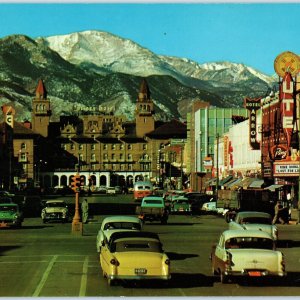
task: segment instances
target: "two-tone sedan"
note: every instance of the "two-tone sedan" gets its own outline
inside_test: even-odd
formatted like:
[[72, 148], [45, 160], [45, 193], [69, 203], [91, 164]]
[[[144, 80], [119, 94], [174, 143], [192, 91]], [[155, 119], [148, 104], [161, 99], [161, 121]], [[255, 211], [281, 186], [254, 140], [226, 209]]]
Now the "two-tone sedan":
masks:
[[275, 250], [275, 242], [269, 234], [263, 231], [257, 230], [226, 230], [221, 235], [217, 244], [212, 247], [211, 258], [213, 275], [219, 275], [221, 283], [226, 283], [235, 277], [274, 277], [278, 278], [286, 275], [285, 264], [283, 253]]
[[148, 232], [140, 232], [128, 231], [126, 232], [116, 232], [111, 235], [109, 241], [106, 240], [105, 244], [102, 247], [100, 254], [100, 263], [104, 277], [108, 279], [108, 284], [111, 285], [118, 280], [169, 280], [171, 276], [170, 273], [170, 260], [163, 250], [161, 241], [156, 233]]
[[132, 216], [125, 216], [119, 215], [121, 216], [111, 216], [104, 218], [104, 219], [101, 224], [100, 230], [98, 232], [96, 239], [96, 248], [98, 253], [100, 253], [102, 245], [103, 244], [105, 239], [109, 240], [110, 237], [113, 233], [121, 231], [141, 231], [142, 229], [142, 222], [139, 218]]
[[238, 229], [251, 230], [259, 230], [264, 231], [271, 235], [276, 242], [278, 239], [278, 230], [277, 226], [272, 224], [272, 218], [270, 214], [265, 212], [251, 211], [243, 211], [237, 213], [235, 219], [230, 221], [229, 224], [229, 229], [232, 230]]

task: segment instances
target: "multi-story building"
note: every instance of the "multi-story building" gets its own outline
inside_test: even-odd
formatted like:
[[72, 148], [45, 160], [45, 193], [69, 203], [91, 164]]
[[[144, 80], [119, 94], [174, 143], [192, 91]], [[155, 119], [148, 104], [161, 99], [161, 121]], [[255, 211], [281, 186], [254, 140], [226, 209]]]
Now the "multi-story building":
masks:
[[244, 120], [248, 117], [248, 111], [244, 108], [224, 108], [208, 107], [209, 106], [195, 110], [194, 123], [190, 123], [194, 133], [193, 144], [191, 144], [191, 148], [195, 154], [195, 158], [193, 163], [190, 167], [191, 173], [191, 185], [194, 190], [201, 190], [204, 186], [203, 177], [205, 182], [209, 177], [216, 176], [212, 173], [216, 167], [216, 162], [214, 156], [214, 150], [215, 140], [219, 138], [223, 138], [223, 135], [228, 131], [231, 126]]
[[[77, 172], [83, 177], [86, 185], [99, 186], [132, 185], [136, 180], [145, 179], [163, 183], [166, 178], [174, 179], [182, 185], [184, 178], [184, 155], [173, 156], [172, 161], [168, 160], [168, 150], [172, 141], [178, 140], [186, 142], [186, 124], [175, 120], [168, 122], [163, 122], [155, 120], [154, 104], [151, 98], [150, 90], [145, 78], [141, 84], [136, 103], [135, 120], [130, 122], [123, 116], [115, 116], [113, 112], [103, 108], [97, 112], [94, 108], [91, 112], [75, 111], [72, 116], [61, 116], [59, 122], [51, 122], [51, 107], [43, 81], [39, 80], [36, 90], [36, 95], [32, 102], [32, 122], [19, 123], [13, 130], [13, 153], [19, 163], [19, 168], [22, 174], [15, 172], [14, 177], [14, 185], [20, 187], [21, 184], [25, 186], [40, 185], [44, 187], [63, 186], [69, 186], [73, 175]], [[181, 153], [184, 153], [184, 142], [180, 145]], [[179, 167], [182, 172], [172, 172]], [[17, 131], [19, 131], [18, 139], [15, 138]], [[5, 170], [0, 172], [4, 174]]]

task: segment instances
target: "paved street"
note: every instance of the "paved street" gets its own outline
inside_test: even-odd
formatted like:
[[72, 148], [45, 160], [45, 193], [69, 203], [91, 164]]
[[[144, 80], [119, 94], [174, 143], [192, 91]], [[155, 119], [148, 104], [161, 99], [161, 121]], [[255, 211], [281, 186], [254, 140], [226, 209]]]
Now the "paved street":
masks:
[[223, 285], [216, 278], [212, 277], [209, 257], [211, 245], [216, 241], [219, 233], [228, 226], [222, 217], [214, 216], [171, 216], [167, 225], [161, 225], [157, 223], [145, 223], [144, 230], [157, 232], [164, 245], [164, 249], [171, 259], [171, 270], [172, 278], [167, 286], [159, 282], [146, 282], [135, 285], [128, 283], [110, 287], [102, 276], [94, 241], [104, 215], [95, 215], [89, 224], [85, 225], [83, 235], [75, 235], [71, 233], [71, 223], [64, 224], [58, 223], [43, 224], [40, 218], [25, 219], [23, 229], [0, 229], [0, 236], [1, 243], [0, 252], [0, 296], [136, 296], [296, 296], [300, 296], [300, 261], [299, 256], [300, 240], [300, 225], [279, 225], [280, 240], [278, 247], [284, 252], [287, 264], [288, 278], [278, 283], [273, 283], [269, 281], [244, 281]]

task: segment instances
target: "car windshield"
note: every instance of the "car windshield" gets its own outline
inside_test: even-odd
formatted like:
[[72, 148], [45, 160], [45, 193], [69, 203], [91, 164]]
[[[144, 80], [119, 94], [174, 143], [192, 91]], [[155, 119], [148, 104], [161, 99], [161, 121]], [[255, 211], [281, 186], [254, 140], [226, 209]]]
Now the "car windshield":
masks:
[[153, 252], [161, 253], [163, 252], [161, 243], [157, 241], [139, 240], [127, 240], [125, 241], [117, 241], [111, 244], [110, 249], [111, 252], [127, 252], [134, 251]]
[[248, 217], [240, 219], [240, 224], [266, 224], [271, 225], [271, 223], [272, 223], [270, 218], [262, 217]]
[[50, 202], [52, 203], [47, 203], [46, 206], [49, 207], [64, 207], [67, 205], [65, 203], [57, 202]]
[[104, 230], [124, 229], [141, 230], [141, 226], [140, 223], [130, 222], [110, 222], [104, 225]]
[[267, 249], [272, 250], [273, 248], [273, 241], [272, 239], [256, 237], [239, 237], [235, 238], [232, 238], [226, 241], [225, 244], [225, 248], [228, 249]]
[[149, 204], [161, 204], [164, 202], [161, 200], [152, 200], [148, 199], [150, 200], [144, 200], [144, 203]]
[[17, 207], [13, 206], [1, 206], [0, 209], [0, 211], [5, 212], [17, 212]]

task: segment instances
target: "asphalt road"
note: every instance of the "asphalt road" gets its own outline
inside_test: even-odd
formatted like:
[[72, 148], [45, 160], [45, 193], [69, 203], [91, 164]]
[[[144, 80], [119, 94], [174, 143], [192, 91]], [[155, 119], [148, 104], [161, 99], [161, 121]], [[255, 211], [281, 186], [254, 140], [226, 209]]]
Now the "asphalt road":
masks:
[[158, 223], [145, 223], [144, 230], [158, 233], [163, 243], [165, 251], [171, 260], [171, 280], [167, 285], [157, 282], [123, 283], [117, 286], [110, 287], [103, 277], [95, 247], [96, 234], [105, 215], [99, 215], [95, 214], [88, 224], [84, 226], [83, 235], [71, 233], [71, 223], [51, 223], [43, 224], [40, 218], [26, 218], [22, 229], [0, 229], [0, 297], [12, 296], [16, 297], [27, 296], [51, 297], [106, 296], [194, 296], [300, 296], [300, 290], [300, 225], [279, 225], [280, 240], [278, 245], [280, 250], [285, 254], [288, 274], [287, 278], [279, 282], [260, 280], [253, 281], [245, 280], [223, 285], [212, 275], [209, 257], [212, 244], [216, 241], [220, 233], [228, 227], [223, 218], [216, 216], [183, 216], [171, 215], [167, 225], [162, 225]]

